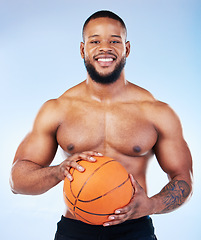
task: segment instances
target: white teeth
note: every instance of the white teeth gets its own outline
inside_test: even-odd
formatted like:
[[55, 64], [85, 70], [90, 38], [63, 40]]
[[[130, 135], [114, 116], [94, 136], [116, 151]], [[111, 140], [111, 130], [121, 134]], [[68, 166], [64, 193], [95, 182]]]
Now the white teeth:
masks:
[[110, 62], [114, 60], [111, 58], [99, 58], [98, 61], [106, 62]]

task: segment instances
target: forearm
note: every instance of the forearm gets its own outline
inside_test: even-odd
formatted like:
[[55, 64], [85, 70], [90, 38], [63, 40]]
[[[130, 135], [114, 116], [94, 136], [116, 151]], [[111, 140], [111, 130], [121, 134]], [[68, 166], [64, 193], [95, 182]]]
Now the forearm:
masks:
[[24, 160], [26, 161], [19, 161], [14, 164], [12, 168], [10, 182], [11, 188], [14, 193], [24, 194], [31, 195], [36, 195], [41, 194], [47, 191], [56, 185], [62, 180], [57, 179], [58, 166], [42, 167], [41, 166], [32, 162], [28, 161]]
[[186, 181], [181, 179], [173, 179], [157, 194], [151, 198], [155, 202], [154, 207], [154, 212], [152, 213], [159, 214], [166, 213], [170, 212], [174, 210], [180, 206], [187, 200], [191, 193], [191, 183], [188, 182], [190, 181]]

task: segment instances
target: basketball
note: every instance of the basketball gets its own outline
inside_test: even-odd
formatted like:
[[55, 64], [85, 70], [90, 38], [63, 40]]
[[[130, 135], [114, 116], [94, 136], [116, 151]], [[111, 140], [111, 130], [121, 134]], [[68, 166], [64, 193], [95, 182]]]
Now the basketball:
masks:
[[86, 223], [96, 225], [102, 225], [103, 223], [108, 221], [108, 216], [115, 213], [113, 212], [117, 209], [123, 207], [129, 203], [133, 195], [134, 191], [128, 174], [126, 170], [120, 163], [113, 159], [108, 157], [94, 157], [97, 161], [93, 163], [88, 161], [80, 160], [79, 163], [85, 168], [85, 172], [80, 172], [73, 168], [69, 169], [74, 179], [71, 182], [65, 177], [63, 190], [64, 198], [65, 202], [69, 210], [74, 216], [78, 220], [80, 220]]

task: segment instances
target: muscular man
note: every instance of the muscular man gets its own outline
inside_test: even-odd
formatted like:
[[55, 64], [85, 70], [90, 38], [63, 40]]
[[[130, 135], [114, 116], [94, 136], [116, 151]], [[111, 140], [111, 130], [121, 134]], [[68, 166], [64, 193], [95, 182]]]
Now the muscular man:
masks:
[[[174, 210], [184, 203], [191, 194], [192, 184], [192, 163], [190, 151], [182, 135], [182, 128], [178, 117], [168, 105], [155, 99], [148, 91], [126, 80], [124, 68], [127, 58], [130, 52], [130, 43], [126, 39], [126, 26], [120, 17], [110, 11], [100, 11], [88, 18], [83, 27], [83, 41], [80, 46], [80, 51], [87, 70], [87, 79], [76, 86], [68, 90], [57, 99], [50, 100], [43, 105], [36, 118], [33, 128], [20, 145], [16, 153], [11, 174], [11, 188], [14, 193], [27, 194], [41, 194], [49, 190], [67, 177], [69, 181], [73, 180], [68, 168], [72, 167], [81, 172], [85, 170], [76, 161], [80, 159], [93, 162], [96, 155], [103, 155], [111, 157], [120, 162], [128, 170], [135, 193], [130, 203], [126, 206], [116, 210], [102, 226], [95, 226], [80, 222], [67, 210], [59, 223], [55, 239], [156, 239], [151, 220], [149, 216], [153, 214], [167, 213]], [[147, 162], [154, 153], [162, 170], [169, 176], [169, 183], [157, 194], [151, 197], [147, 197], [146, 176]], [[50, 166], [54, 158], [58, 145], [67, 153], [68, 157], [59, 166]]]

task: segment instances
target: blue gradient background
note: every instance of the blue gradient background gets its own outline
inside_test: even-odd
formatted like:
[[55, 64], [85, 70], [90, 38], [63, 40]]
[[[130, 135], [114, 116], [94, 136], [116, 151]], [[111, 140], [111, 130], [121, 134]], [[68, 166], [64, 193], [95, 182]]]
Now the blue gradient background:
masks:
[[[25, 135], [30, 131], [34, 119], [40, 107], [46, 100], [57, 97], [70, 87], [85, 79], [86, 75], [84, 65], [79, 53], [79, 46], [81, 39], [81, 30], [83, 23], [88, 16], [99, 9], [108, 9], [117, 13], [125, 20], [128, 30], [128, 38], [131, 42], [131, 54], [127, 60], [126, 75], [128, 80], [149, 90], [157, 99], [169, 103], [180, 117], [184, 130], [184, 135], [191, 150], [194, 162], [194, 195], [188, 203], [173, 213], [153, 216], [157, 236], [161, 240], [194, 240], [201, 239], [199, 216], [201, 212], [201, 193], [200, 189], [201, 181], [200, 144], [201, 122], [201, 85], [200, 81], [201, 71], [201, 16], [201, 2], [194, 0], [150, 0], [98, 1], [36, 0], [17, 0], [0, 0], [0, 108], [1, 120], [0, 157], [1, 210], [0, 225], [1, 239], [7, 240], [38, 239], [48, 240], [52, 239], [56, 228], [56, 224], [63, 212], [64, 206], [61, 184], [41, 196], [33, 196], [15, 195], [11, 193], [8, 182], [12, 161], [17, 147]], [[167, 182], [167, 177], [158, 166], [155, 158], [153, 158], [148, 168], [148, 178], [149, 196], [158, 192]], [[53, 165], [61, 162], [63, 158], [59, 150]]]

